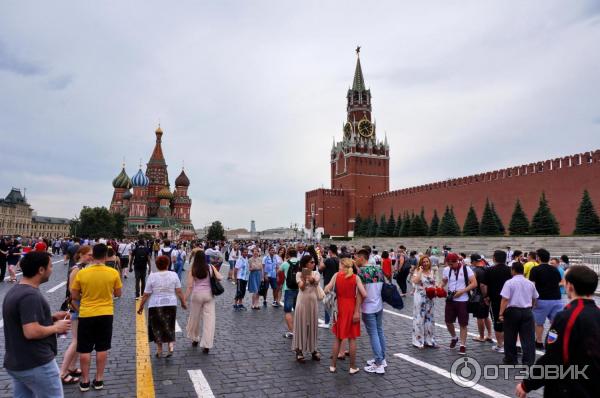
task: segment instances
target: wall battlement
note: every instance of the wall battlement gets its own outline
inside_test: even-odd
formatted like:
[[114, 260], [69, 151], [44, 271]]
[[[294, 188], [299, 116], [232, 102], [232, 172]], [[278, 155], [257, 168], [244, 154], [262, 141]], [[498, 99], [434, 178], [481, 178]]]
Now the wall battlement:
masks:
[[329, 189], [322, 188], [318, 189], [306, 192], [306, 198], [313, 198], [319, 196], [321, 193], [321, 195], [329, 197], [334, 196], [345, 196], [345, 191], [341, 189]]
[[464, 177], [455, 178], [447, 180], [413, 187], [375, 194], [374, 198], [383, 198], [394, 197], [422, 192], [474, 184], [492, 182], [507, 179], [544, 173], [549, 174], [567, 168], [591, 166], [600, 164], [600, 149], [594, 151], [586, 152], [569, 156], [512, 167], [478, 174]]

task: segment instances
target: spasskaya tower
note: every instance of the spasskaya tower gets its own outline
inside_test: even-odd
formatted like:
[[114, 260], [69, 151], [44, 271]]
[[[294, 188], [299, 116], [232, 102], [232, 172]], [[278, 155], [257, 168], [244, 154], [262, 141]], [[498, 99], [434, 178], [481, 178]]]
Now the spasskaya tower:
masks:
[[309, 233], [337, 236], [353, 236], [354, 219], [357, 214], [368, 216], [373, 213], [373, 194], [389, 191], [389, 148], [386, 137], [383, 141], [378, 141], [376, 123], [372, 116], [371, 90], [366, 88], [360, 60], [360, 46], [356, 50], [357, 58], [353, 82], [347, 93], [346, 119], [342, 128], [342, 140], [333, 142], [330, 159], [331, 177], [331, 189], [318, 189], [306, 193], [305, 226]]

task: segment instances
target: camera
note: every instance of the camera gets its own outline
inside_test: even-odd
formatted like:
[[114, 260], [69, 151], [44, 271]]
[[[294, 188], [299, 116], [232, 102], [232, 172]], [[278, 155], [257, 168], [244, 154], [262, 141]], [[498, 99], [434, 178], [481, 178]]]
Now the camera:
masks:
[[447, 302], [452, 302], [454, 297], [456, 293], [456, 291], [448, 291], [446, 299]]

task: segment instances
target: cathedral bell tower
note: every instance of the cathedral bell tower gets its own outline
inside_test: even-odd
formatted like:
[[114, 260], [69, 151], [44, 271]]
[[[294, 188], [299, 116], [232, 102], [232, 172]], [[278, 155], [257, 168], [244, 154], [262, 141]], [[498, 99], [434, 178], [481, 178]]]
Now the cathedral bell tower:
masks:
[[366, 88], [360, 58], [360, 47], [356, 48], [357, 58], [353, 82], [347, 93], [346, 119], [342, 127], [342, 141], [334, 141], [331, 153], [331, 188], [345, 191], [344, 194], [348, 197], [347, 210], [348, 235], [353, 235], [355, 215], [359, 214], [363, 217], [371, 215], [373, 211], [372, 195], [378, 193], [389, 191], [389, 147], [386, 136], [385, 141], [377, 141], [376, 124], [372, 117], [371, 91]]

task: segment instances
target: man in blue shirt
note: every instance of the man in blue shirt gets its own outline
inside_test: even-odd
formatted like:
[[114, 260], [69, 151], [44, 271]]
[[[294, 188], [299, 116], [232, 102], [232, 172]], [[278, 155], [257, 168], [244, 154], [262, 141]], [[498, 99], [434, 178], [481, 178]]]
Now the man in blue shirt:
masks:
[[[277, 300], [276, 293], [278, 286], [277, 281], [278, 261], [278, 257], [275, 252], [275, 249], [272, 245], [269, 249], [268, 253], [263, 259], [263, 263], [264, 279], [267, 284], [271, 287], [273, 298], [272, 307], [279, 307]], [[265, 299], [263, 302], [263, 306], [266, 306], [266, 292], [265, 294]]]

